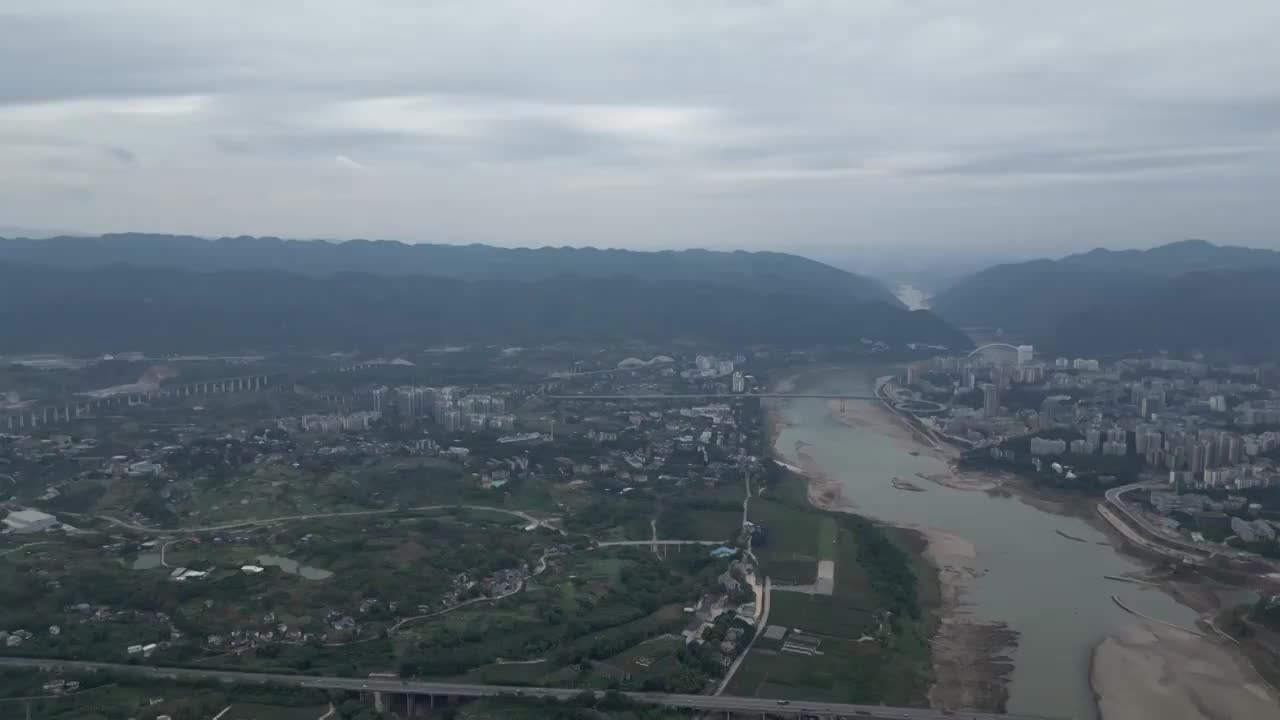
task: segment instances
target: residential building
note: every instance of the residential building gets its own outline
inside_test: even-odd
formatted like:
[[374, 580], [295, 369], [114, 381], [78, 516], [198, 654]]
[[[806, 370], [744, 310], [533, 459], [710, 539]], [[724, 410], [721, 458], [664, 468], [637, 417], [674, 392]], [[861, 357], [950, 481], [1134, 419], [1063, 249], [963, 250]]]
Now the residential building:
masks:
[[983, 408], [985, 418], [993, 418], [998, 416], [1000, 411], [1000, 397], [999, 388], [993, 384], [985, 384], [983, 387], [983, 397], [984, 401]]

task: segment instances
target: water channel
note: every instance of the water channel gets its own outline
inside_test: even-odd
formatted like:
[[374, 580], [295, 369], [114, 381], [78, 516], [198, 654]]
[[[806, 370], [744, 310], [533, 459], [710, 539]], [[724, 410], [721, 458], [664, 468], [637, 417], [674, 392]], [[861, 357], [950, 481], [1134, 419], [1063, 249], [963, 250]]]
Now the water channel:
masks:
[[[917, 474], [947, 473], [946, 463], [893, 440], [874, 427], [852, 428], [835, 420], [825, 399], [794, 399], [778, 405], [786, 425], [775, 446], [780, 456], [794, 463], [796, 442], [809, 443], [806, 453], [843, 488], [844, 495], [863, 514], [893, 523], [926, 526], [959, 535], [977, 545], [977, 568], [986, 572], [968, 584], [968, 609], [977, 620], [1002, 621], [1021, 635], [1012, 656], [1015, 668], [1010, 681], [1008, 711], [1059, 717], [1094, 718], [1098, 715], [1088, 676], [1093, 649], [1104, 637], [1134, 622], [1133, 617], [1115, 605], [1110, 596], [1119, 595], [1127, 605], [1147, 615], [1186, 626], [1193, 625], [1196, 613], [1157, 590], [1108, 580], [1103, 577], [1141, 571], [1143, 567], [1113, 550], [1104, 535], [1080, 519], [1047, 513], [1013, 498], [991, 496], [983, 492], [956, 490], [918, 479]], [[874, 381], [870, 370], [850, 370], [802, 377], [796, 391], [862, 394], [872, 392]], [[903, 492], [890, 483], [895, 475], [927, 488], [927, 492]], [[1085, 541], [1072, 541], [1059, 532]]]

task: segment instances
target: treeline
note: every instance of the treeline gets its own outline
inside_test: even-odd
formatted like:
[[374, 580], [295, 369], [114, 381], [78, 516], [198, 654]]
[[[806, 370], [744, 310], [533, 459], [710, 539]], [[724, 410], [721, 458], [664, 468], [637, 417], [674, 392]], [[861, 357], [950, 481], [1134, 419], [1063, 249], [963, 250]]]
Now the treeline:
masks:
[[883, 528], [861, 516], [841, 516], [840, 524], [854, 535], [858, 564], [867, 574], [871, 588], [875, 594], [893, 614], [895, 618], [903, 616], [918, 620], [921, 616], [917, 578], [913, 570], [910, 556], [890, 538]]

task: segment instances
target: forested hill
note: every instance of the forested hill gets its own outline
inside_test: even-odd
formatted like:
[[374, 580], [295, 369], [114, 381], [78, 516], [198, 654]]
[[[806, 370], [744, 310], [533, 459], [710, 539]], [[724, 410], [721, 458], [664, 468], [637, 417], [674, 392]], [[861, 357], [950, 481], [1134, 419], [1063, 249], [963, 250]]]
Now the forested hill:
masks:
[[124, 349], [165, 352], [287, 347], [309, 349], [434, 345], [444, 343], [534, 344], [566, 339], [597, 341], [638, 338], [662, 342], [685, 340], [742, 347], [756, 343], [784, 347], [857, 345], [862, 336], [899, 345], [918, 341], [967, 349], [969, 339], [929, 312], [911, 312], [878, 302], [826, 301], [800, 295], [721, 286], [705, 282], [655, 281], [628, 275], [609, 277], [560, 276], [534, 280], [467, 280], [419, 275], [379, 275], [347, 273], [319, 276], [266, 270], [207, 272], [118, 266], [71, 270], [0, 263], [0, 346], [7, 352], [103, 352]]
[[1280, 324], [1263, 322], [1258, 313], [1266, 313], [1280, 298], [1280, 251], [1218, 246], [1194, 239], [1145, 250], [1112, 251], [1101, 249], [1056, 260], [1042, 260], [991, 267], [970, 277], [932, 299], [933, 310], [958, 326], [1000, 327], [1038, 345], [1061, 352], [1121, 353], [1143, 350], [1199, 350], [1251, 355], [1267, 354], [1280, 347]]
[[1252, 359], [1274, 359], [1280, 355], [1280, 323], [1276, 323], [1276, 308], [1280, 308], [1280, 271], [1273, 269], [1191, 272], [1169, 280], [1142, 293], [1129, 293], [1100, 304], [1065, 314], [1053, 327], [1053, 341], [1065, 348], [1079, 348], [1082, 352], [1107, 353], [1166, 350], [1182, 353], [1196, 351], [1217, 355], [1226, 354]]
[[357, 240], [337, 242], [241, 237], [210, 240], [198, 237], [132, 233], [86, 237], [60, 237], [40, 240], [0, 238], [0, 261], [67, 269], [83, 269], [113, 265], [176, 268], [203, 272], [276, 270], [311, 275], [358, 272], [380, 275], [422, 275], [471, 280], [537, 281], [566, 274], [594, 278], [631, 275], [648, 282], [698, 282], [734, 288], [802, 295], [825, 302], [876, 301], [902, 308], [901, 304], [880, 282], [798, 256], [783, 253], [693, 250], [650, 252], [572, 248], [511, 249], [480, 245], [405, 244], [401, 242]]

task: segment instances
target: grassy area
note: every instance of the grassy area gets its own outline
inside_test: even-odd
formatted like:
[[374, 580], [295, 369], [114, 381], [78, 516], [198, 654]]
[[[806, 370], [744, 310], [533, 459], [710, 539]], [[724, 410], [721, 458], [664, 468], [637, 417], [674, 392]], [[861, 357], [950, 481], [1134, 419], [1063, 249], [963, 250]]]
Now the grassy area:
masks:
[[818, 700], [872, 704], [881, 703], [904, 706], [924, 705], [923, 693], [927, 691], [927, 675], [920, 676], [915, 668], [896, 655], [886, 652], [875, 642], [866, 643], [836, 638], [823, 638], [818, 646], [821, 656], [803, 656], [777, 650], [754, 650], [740, 668], [727, 692], [731, 694], [799, 700]]
[[[45, 720], [98, 720], [122, 718], [153, 718], [163, 714], [178, 718], [210, 718], [229, 708], [221, 717], [225, 720], [257, 720], [265, 717], [274, 720], [315, 720], [326, 712], [330, 702], [359, 701], [342, 693], [331, 694], [324, 691], [266, 687], [232, 686], [216, 682], [208, 683], [182, 682], [111, 673], [47, 673], [30, 670], [7, 669], [0, 672], [0, 718], [30, 717]], [[81, 682], [81, 691], [61, 697], [25, 701], [16, 699], [50, 694], [41, 685], [57, 678]]]
[[824, 514], [819, 520], [818, 529], [818, 539], [817, 544], [819, 560], [836, 560], [837, 534], [838, 528], [835, 518]]
[[771, 601], [769, 624], [826, 636], [856, 639], [865, 634], [875, 632], [877, 624], [872, 612], [867, 610], [850, 606], [845, 599], [834, 596], [792, 592], [774, 592]]
[[[571, 666], [610, 658], [650, 638], [679, 631], [685, 621], [682, 607], [708, 586], [727, 564], [699, 554], [675, 555], [665, 562], [644, 549], [618, 548], [579, 553], [554, 559], [549, 569], [530, 589], [495, 606], [463, 609], [410, 626], [401, 637], [410, 671], [421, 676], [453, 676], [473, 672], [502, 676], [515, 683], [537, 676], [544, 682], [580, 682]], [[547, 661], [518, 669], [492, 664], [495, 658]]]
[[[768, 500], [752, 499], [751, 519], [764, 525], [768, 533], [765, 545], [755, 551], [773, 582], [812, 582], [817, 559], [834, 560], [836, 570], [832, 596], [776, 591], [772, 593], [769, 623], [789, 629], [783, 641], [760, 640], [741, 666], [728, 689], [728, 693], [796, 700], [813, 699], [847, 702], [925, 705], [929, 679], [928, 643], [938, 596], [934, 573], [919, 553], [923, 548], [918, 533], [877, 526], [858, 516], [820, 511], [809, 505], [795, 476], [788, 476], [773, 488]], [[813, 654], [783, 651], [783, 646], [817, 642]], [[793, 637], [795, 630], [803, 631], [798, 644]]]
[[[129, 645], [174, 641], [156, 654], [155, 661], [185, 663], [226, 652], [235, 643], [234, 633], [272, 633], [274, 640], [288, 640], [244, 655], [241, 664], [286, 670], [345, 670], [356, 660], [380, 671], [397, 649], [385, 641], [366, 642], [341, 655], [315, 646], [376, 638], [400, 618], [442, 608], [447, 594], [457, 599], [479, 594], [485, 586], [461, 587], [455, 580], [464, 572], [470, 581], [481, 581], [497, 572], [534, 566], [543, 548], [562, 542], [561, 536], [548, 530], [522, 531], [510, 516], [483, 512], [446, 512], [430, 517], [389, 515], [370, 518], [322, 520], [184, 540], [170, 546], [166, 556], [169, 568], [154, 564], [133, 570], [137, 557], [158, 558], [162, 544], [143, 549], [134, 542], [119, 542], [104, 548], [101, 538], [70, 538], [0, 558], [0, 627], [41, 629], [59, 625], [58, 634], [40, 632], [21, 646], [21, 653], [124, 662]], [[269, 566], [269, 556], [299, 563], [303, 576], [274, 566], [252, 575], [241, 570], [242, 565]], [[178, 566], [208, 572], [201, 578], [176, 583], [170, 576]], [[80, 603], [110, 611], [100, 618], [88, 612], [65, 612], [64, 607]], [[366, 656], [362, 651], [380, 645], [381, 657]]]
[[226, 714], [221, 716], [221, 720], [257, 720], [261, 718], [270, 718], [270, 720], [316, 720], [328, 711], [328, 705], [295, 708], [257, 703], [242, 703], [238, 702], [231, 705]]
[[742, 531], [742, 514], [740, 510], [692, 510], [688, 512], [691, 517], [692, 532], [686, 536], [672, 539], [699, 540], [714, 540], [730, 542]]
[[642, 643], [614, 656], [599, 661], [594, 664], [593, 672], [606, 680], [619, 679], [624, 677], [641, 683], [646, 679], [660, 676], [668, 667], [685, 644], [683, 637], [661, 637]]
[[754, 498], [749, 505], [749, 520], [764, 529], [763, 535], [756, 538], [754, 552], [766, 574], [779, 584], [810, 584], [816, 579], [819, 556], [819, 531], [822, 515], [811, 508], [793, 504], [770, 497]]
[[546, 659], [532, 662], [518, 662], [496, 663], [480, 666], [469, 671], [458, 679], [462, 682], [485, 684], [518, 685], [538, 685], [553, 667]]
[[732, 542], [742, 531], [742, 503], [745, 496], [745, 489], [741, 481], [714, 486], [689, 489], [663, 498], [657, 522], [660, 537], [666, 539], [707, 540]]

